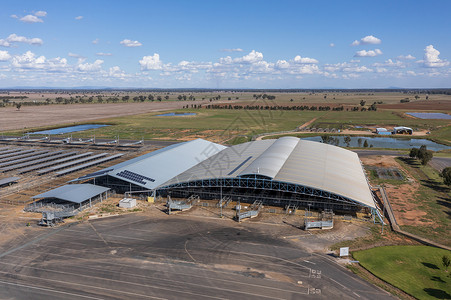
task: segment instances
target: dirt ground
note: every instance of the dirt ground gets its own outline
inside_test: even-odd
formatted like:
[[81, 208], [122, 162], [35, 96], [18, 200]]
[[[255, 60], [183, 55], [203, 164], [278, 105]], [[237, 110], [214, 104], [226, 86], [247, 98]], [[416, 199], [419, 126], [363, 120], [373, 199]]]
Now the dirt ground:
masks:
[[385, 109], [392, 109], [415, 110], [434, 110], [447, 111], [451, 110], [451, 103], [450, 101], [438, 100], [422, 100], [424, 101], [419, 101], [403, 103], [391, 104], [382, 104], [378, 105], [378, 108]]
[[13, 107], [0, 108], [0, 131], [15, 130], [45, 126], [75, 123], [106, 118], [146, 113], [176, 109], [180, 109], [186, 105], [209, 103], [206, 99], [205, 101], [181, 101], [159, 102], [129, 103], [87, 104], [55, 105], [37, 106], [24, 106], [19, 110]]
[[366, 165], [387, 168], [396, 168], [402, 171], [407, 177], [407, 183], [397, 185], [389, 184], [385, 184], [386, 191], [387, 193], [397, 221], [400, 226], [404, 225], [423, 226], [431, 226], [434, 222], [420, 218], [427, 213], [418, 209], [417, 208], [417, 204], [413, 202], [414, 196], [420, 186], [419, 183], [413, 180], [405, 169], [400, 166], [392, 156], [371, 156], [369, 157], [362, 157], [362, 162]]

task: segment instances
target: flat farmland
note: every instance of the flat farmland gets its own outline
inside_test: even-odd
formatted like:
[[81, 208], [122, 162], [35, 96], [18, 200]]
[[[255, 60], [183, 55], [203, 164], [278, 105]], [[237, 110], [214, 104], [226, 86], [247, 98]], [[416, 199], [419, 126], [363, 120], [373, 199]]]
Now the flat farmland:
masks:
[[196, 101], [168, 102], [121, 103], [95, 104], [52, 105], [38, 106], [22, 106], [20, 110], [13, 107], [6, 107], [0, 108], [0, 131], [9, 131], [52, 126], [59, 125], [72, 125], [70, 124], [90, 121], [112, 117], [124, 116], [175, 109], [179, 109], [186, 105], [206, 103], [205, 101]]

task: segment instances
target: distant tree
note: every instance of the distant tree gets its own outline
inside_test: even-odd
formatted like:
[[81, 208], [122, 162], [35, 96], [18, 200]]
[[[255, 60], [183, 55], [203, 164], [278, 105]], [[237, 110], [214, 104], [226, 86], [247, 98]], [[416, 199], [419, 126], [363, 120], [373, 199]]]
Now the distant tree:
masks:
[[358, 142], [358, 146], [361, 147], [362, 145], [362, 139], [360, 138], [356, 141]]
[[425, 99], [428, 100], [429, 98], [428, 94]]
[[331, 137], [328, 135], [322, 135], [321, 138], [323, 143], [329, 144], [331, 141]]
[[17, 110], [21, 110], [20, 109], [22, 105], [21, 103], [17, 103], [16, 106]]
[[169, 96], [167, 95], [163, 98], [165, 98], [165, 100], [169, 100]]
[[160, 102], [162, 101], [162, 97], [161, 96], [157, 96], [157, 101], [161, 101]]
[[427, 149], [426, 145], [422, 145], [419, 149], [416, 157], [420, 160], [422, 165], [427, 165], [427, 164], [433, 157], [433, 151]]
[[350, 136], [346, 136], [344, 139], [344, 141], [347, 145], [348, 148], [350, 146], [351, 138]]
[[180, 101], [184, 98], [182, 97], [184, 96], [180, 95], [176, 98]]
[[420, 149], [417, 148], [411, 148], [410, 150], [409, 157], [414, 158], [416, 158], [418, 154], [418, 150]]
[[418, 100], [419, 98], [419, 96], [417, 95], [415, 95], [415, 99]]
[[449, 186], [451, 186], [451, 167], [448, 167], [443, 169], [440, 175], [443, 177], [444, 183]]
[[444, 255], [442, 258], [442, 263], [445, 268], [445, 271], [448, 272], [448, 268], [450, 264], [450, 260], [448, 256]]
[[362, 100], [361, 99], [360, 104], [362, 107], [366, 104], [366, 101]]

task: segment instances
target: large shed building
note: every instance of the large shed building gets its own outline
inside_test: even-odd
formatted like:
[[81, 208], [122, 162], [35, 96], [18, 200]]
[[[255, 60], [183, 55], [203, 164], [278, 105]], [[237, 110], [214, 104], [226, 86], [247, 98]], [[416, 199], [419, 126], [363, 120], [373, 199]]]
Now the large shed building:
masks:
[[357, 154], [353, 152], [339, 147], [292, 137], [285, 137], [277, 139], [255, 141], [227, 147], [200, 139], [170, 146], [98, 172], [79, 178], [81, 180], [96, 178], [96, 184], [104, 185], [120, 191], [151, 190], [161, 195], [170, 195], [174, 197], [187, 197], [196, 195], [204, 199], [219, 199], [226, 197], [250, 203], [259, 200], [266, 204], [285, 206], [289, 205], [304, 207], [350, 211], [355, 211], [365, 207], [375, 212], [377, 211], [372, 192]]

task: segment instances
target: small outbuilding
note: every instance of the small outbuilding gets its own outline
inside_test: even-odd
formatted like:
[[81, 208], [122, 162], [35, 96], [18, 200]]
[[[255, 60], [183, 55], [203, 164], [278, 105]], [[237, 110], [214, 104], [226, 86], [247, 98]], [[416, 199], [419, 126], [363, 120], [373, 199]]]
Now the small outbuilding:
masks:
[[47, 202], [57, 202], [57, 204], [71, 203], [72, 204], [78, 204], [78, 208], [85, 205], [91, 205], [94, 200], [102, 200], [107, 198], [107, 192], [111, 189], [105, 187], [93, 185], [94, 184], [69, 184], [57, 188], [32, 197], [32, 199], [39, 199], [43, 200]]
[[400, 126], [401, 127], [394, 127], [393, 132], [393, 134], [407, 134], [411, 135], [413, 134], [413, 130], [412, 128]]
[[119, 207], [124, 208], [132, 208], [136, 206], [136, 199], [132, 198], [123, 198], [123, 199], [119, 201]]
[[381, 135], [391, 135], [392, 133], [385, 128], [376, 128], [376, 134]]

